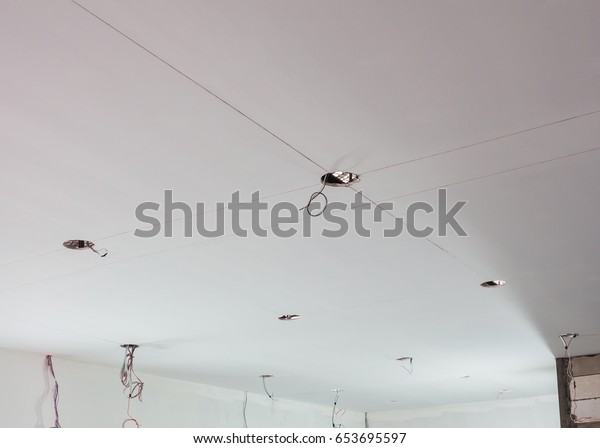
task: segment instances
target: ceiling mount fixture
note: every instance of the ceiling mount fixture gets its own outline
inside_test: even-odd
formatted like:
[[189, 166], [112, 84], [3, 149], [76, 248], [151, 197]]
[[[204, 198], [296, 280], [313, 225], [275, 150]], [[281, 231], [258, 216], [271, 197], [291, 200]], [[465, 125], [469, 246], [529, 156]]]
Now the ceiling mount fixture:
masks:
[[567, 350], [568, 350], [570, 345], [573, 340], [574, 339], [579, 336], [579, 333], [567, 333], [559, 335], [559, 336], [561, 340], [566, 351]]
[[285, 314], [283, 315], [278, 316], [279, 321], [280, 320], [285, 321], [297, 320], [300, 319], [301, 316], [297, 314]]
[[63, 246], [68, 249], [75, 250], [90, 249], [101, 257], [105, 257], [109, 252], [105, 249], [98, 249], [100, 250], [95, 249], [95, 245], [93, 242], [85, 240], [68, 240], [63, 243]]
[[[323, 175], [320, 180], [323, 185], [319, 191], [312, 193], [306, 206], [299, 209], [301, 210], [306, 209], [308, 214], [313, 217], [317, 217], [324, 213], [328, 205], [328, 201], [327, 197], [323, 192], [326, 186], [339, 187], [348, 187], [359, 181], [360, 176], [354, 173], [343, 171], [337, 171], [333, 172], [330, 172]], [[319, 211], [314, 212], [311, 210], [311, 206], [314, 200], [318, 198], [321, 195], [325, 202]]]
[[359, 175], [354, 173], [342, 171], [333, 172], [327, 173], [321, 177], [321, 182], [323, 185], [337, 187], [347, 187], [359, 181], [360, 177]]
[[480, 286], [486, 288], [492, 288], [501, 287], [505, 285], [506, 285], [506, 281], [502, 280], [492, 280], [490, 281], [482, 282]]

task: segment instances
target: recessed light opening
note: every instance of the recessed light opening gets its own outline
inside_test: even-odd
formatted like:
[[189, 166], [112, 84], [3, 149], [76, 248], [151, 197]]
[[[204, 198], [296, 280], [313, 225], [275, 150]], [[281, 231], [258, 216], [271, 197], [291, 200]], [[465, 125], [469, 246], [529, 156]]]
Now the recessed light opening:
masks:
[[351, 185], [359, 181], [360, 176], [354, 173], [342, 171], [337, 171], [335, 172], [327, 173], [321, 177], [321, 183], [328, 186], [339, 187], [341, 186], [346, 187]]
[[297, 320], [300, 319], [301, 316], [297, 314], [283, 314], [285, 315], [281, 315], [277, 318], [280, 320], [285, 321]]
[[105, 249], [98, 249], [100, 250], [95, 249], [95, 245], [93, 242], [86, 240], [68, 240], [63, 243], [63, 245], [66, 249], [77, 250], [90, 249], [101, 257], [105, 257], [109, 252]]
[[492, 281], [487, 281], [482, 283], [481, 286], [485, 288], [491, 288], [500, 287], [506, 285], [506, 281], [502, 280], [490, 280]]
[[[306, 206], [299, 209], [300, 210], [306, 210], [309, 215], [313, 217], [317, 217], [323, 214], [328, 204], [328, 198], [323, 192], [326, 186], [339, 187], [347, 187], [359, 181], [359, 175], [354, 173], [341, 171], [327, 173], [320, 178], [323, 185], [319, 191], [312, 193]], [[317, 198], [322, 198], [324, 203], [319, 210], [311, 210], [311, 206]]]

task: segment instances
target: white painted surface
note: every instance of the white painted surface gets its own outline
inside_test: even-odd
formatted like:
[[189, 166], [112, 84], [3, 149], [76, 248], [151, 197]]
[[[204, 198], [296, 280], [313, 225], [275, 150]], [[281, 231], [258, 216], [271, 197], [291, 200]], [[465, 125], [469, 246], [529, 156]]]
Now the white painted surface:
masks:
[[[131, 413], [143, 427], [243, 427], [242, 407], [243, 392], [194, 383], [168, 379], [146, 374], [140, 370], [139, 375], [144, 382], [143, 402], [133, 401]], [[61, 427], [119, 427], [125, 416], [127, 403], [119, 379], [119, 368], [109, 368], [54, 358], [53, 365], [58, 378], [60, 395], [59, 410]], [[54, 416], [50, 393], [46, 393], [43, 369], [44, 356], [0, 349], [0, 427], [48, 427], [54, 424]], [[274, 402], [265, 396], [250, 393], [248, 397], [247, 416], [248, 427], [331, 427], [331, 407], [327, 407], [280, 398]], [[348, 427], [364, 427], [364, 413], [348, 410], [339, 422]]]
[[[419, 0], [196, 1], [78, 0], [83, 6], [274, 132], [327, 169], [351, 169], [363, 175], [358, 187], [375, 202], [395, 198], [399, 217], [414, 200], [436, 201], [434, 188], [448, 185], [450, 201], [470, 201], [460, 216], [469, 237], [432, 237], [432, 243], [407, 236], [385, 240], [380, 233], [391, 221], [370, 226], [375, 234], [369, 239], [351, 235], [344, 238], [202, 238], [134, 238], [136, 204], [145, 201], [162, 202], [164, 189], [174, 189], [175, 200], [211, 205], [240, 190], [244, 199], [256, 190], [303, 207], [323, 171], [71, 1], [3, 0], [0, 6], [0, 222], [0, 346], [113, 367], [120, 363], [119, 343], [134, 342], [142, 345], [138, 360], [141, 372], [259, 394], [258, 374], [273, 372], [278, 393], [327, 407], [331, 389], [342, 388], [349, 408], [370, 411], [386, 410], [386, 401], [400, 397], [407, 410], [486, 401], [508, 388], [516, 399], [553, 394], [556, 388], [555, 357], [562, 355], [560, 333], [600, 334], [600, 241], [598, 237], [600, 142], [600, 9], [598, 0], [461, 1]], [[62, 249], [63, 240], [87, 238], [110, 250], [107, 258]], [[573, 356], [600, 352], [600, 337], [578, 337], [571, 346]], [[330, 200], [351, 202], [352, 190], [327, 189]], [[408, 376], [394, 358], [414, 356], [415, 374]], [[505, 288], [484, 291], [478, 284], [496, 278], [509, 281]], [[280, 322], [275, 317], [291, 312], [303, 315], [300, 321]], [[120, 414], [115, 397], [114, 413], [106, 424], [114, 424]], [[469, 383], [457, 382], [456, 375], [471, 374]]]
[[404, 411], [391, 411], [368, 413], [368, 419], [369, 427], [376, 428], [514, 428], [560, 428], [560, 422], [557, 395], [537, 397], [526, 399], [507, 399], [451, 406], [422, 409], [415, 409]]

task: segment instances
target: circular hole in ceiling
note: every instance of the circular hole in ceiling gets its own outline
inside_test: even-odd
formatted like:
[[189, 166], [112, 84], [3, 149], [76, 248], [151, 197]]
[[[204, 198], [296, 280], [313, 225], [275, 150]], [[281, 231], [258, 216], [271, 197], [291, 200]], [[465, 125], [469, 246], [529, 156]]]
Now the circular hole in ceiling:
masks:
[[321, 183], [328, 186], [339, 187], [347, 187], [359, 181], [359, 175], [354, 173], [342, 171], [337, 171], [335, 172], [327, 173], [321, 177]]
[[280, 320], [285, 321], [297, 320], [300, 319], [301, 316], [297, 314], [285, 314], [283, 315], [278, 316], [279, 321]]
[[502, 280], [490, 280], [492, 281], [487, 281], [482, 283], [481, 286], [485, 288], [491, 288], [500, 287], [506, 285], [506, 281]]

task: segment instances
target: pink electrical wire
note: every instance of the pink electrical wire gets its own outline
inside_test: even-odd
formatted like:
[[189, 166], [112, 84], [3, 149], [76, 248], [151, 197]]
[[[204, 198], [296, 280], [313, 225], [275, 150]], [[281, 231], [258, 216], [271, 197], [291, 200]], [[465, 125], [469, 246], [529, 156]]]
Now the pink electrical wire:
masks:
[[134, 357], [134, 352], [137, 346], [133, 345], [125, 345], [125, 355], [122, 367], [120, 373], [120, 379], [128, 398], [127, 411], [127, 416], [128, 418], [123, 421], [121, 427], [124, 428], [127, 422], [133, 422], [138, 429], [140, 426], [138, 421], [130, 415], [131, 400], [137, 397], [139, 401], [142, 401], [142, 393], [144, 384], [134, 371], [134, 365], [133, 361]]
[[129, 396], [128, 401], [127, 410], [127, 414], [128, 418], [123, 421], [121, 427], [124, 428], [128, 422], [132, 422], [135, 424], [136, 428], [139, 428], [140, 426], [138, 421], [130, 415], [130, 409], [131, 399]]
[[59, 420], [58, 406], [59, 396], [59, 388], [58, 384], [53, 367], [52, 359], [52, 355], [46, 355], [46, 366], [54, 382], [53, 391], [53, 401], [55, 416], [55, 422], [53, 428], [61, 428]]

